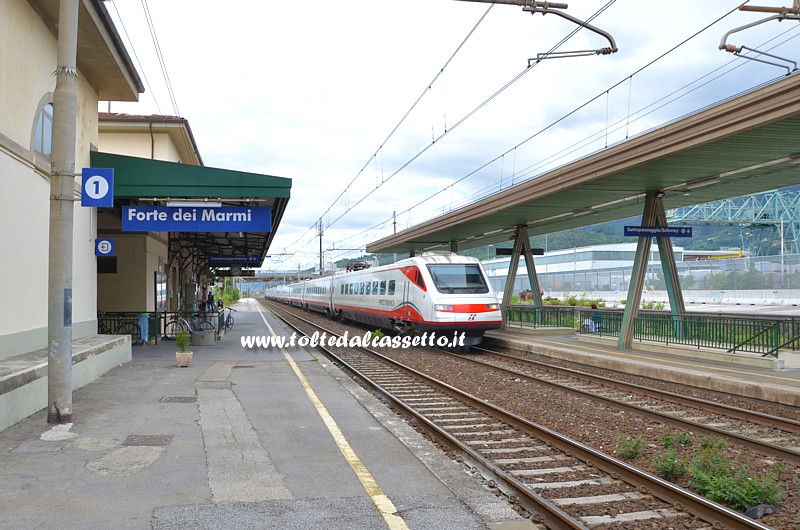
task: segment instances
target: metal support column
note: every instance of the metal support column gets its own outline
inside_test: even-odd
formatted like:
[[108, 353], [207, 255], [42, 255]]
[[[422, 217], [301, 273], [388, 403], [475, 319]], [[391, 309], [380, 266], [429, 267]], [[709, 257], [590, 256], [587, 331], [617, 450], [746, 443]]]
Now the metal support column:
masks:
[[458, 253], [458, 241], [456, 240], [451, 240], [450, 243], [450, 251], [454, 253]]
[[523, 225], [517, 228], [517, 237], [522, 238], [522, 250], [524, 255], [529, 282], [531, 287], [535, 309], [541, 309], [543, 305], [542, 295], [535, 268], [532, 250], [530, 245], [530, 241], [528, 236], [527, 227]]
[[[657, 240], [659, 250], [659, 254], [666, 285], [670, 306], [671, 313], [676, 316], [685, 314], [685, 305], [680, 284], [676, 261], [670, 237], [659, 237]], [[657, 196], [655, 205], [656, 213], [656, 223], [661, 226], [667, 227], [667, 221], [662, 199]], [[681, 336], [680, 329], [678, 329], [679, 336]]]
[[[618, 348], [623, 349], [630, 347], [632, 341], [634, 329], [634, 322], [639, 310], [652, 240], [652, 236], [640, 236], [638, 242], [624, 311], [618, 339]], [[657, 191], [646, 193], [645, 204], [642, 219], [642, 226], [655, 226], [657, 217], [656, 213]]]
[[536, 308], [541, 308], [543, 303], [539, 286], [538, 279], [536, 275], [534, 263], [526, 226], [521, 225], [517, 227], [514, 237], [515, 241], [510, 261], [502, 303], [503, 327], [507, 325], [507, 311], [511, 301], [519, 262], [520, 254], [524, 253], [528, 276], [534, 298], [534, 303]]

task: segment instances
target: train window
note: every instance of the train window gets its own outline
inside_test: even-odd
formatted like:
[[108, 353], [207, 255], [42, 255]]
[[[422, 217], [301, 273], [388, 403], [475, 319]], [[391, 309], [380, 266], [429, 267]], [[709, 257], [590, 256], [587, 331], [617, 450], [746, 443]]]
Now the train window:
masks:
[[386, 281], [381, 281], [380, 284], [380, 295], [385, 295], [386, 293]]
[[373, 283], [373, 289], [372, 287], [373, 293], [374, 295], [378, 295], [378, 282], [376, 281], [374, 282]]
[[388, 293], [386, 294], [390, 295], [390, 296], [395, 294], [395, 287], [396, 283], [395, 280], [391, 280], [388, 284]]
[[489, 293], [489, 288], [478, 264], [432, 264], [427, 266], [437, 290], [442, 293]]
[[372, 286], [371, 282], [366, 282], [366, 289], [365, 293], [366, 295], [370, 295], [371, 293], [371, 286]]
[[348, 294], [353, 295], [354, 293], [354, 284], [349, 284], [349, 290]]
[[419, 270], [415, 270], [415, 283], [424, 290], [425, 288], [425, 284], [421, 274]]
[[359, 289], [359, 294], [363, 295], [365, 292], [365, 283], [361, 281]]

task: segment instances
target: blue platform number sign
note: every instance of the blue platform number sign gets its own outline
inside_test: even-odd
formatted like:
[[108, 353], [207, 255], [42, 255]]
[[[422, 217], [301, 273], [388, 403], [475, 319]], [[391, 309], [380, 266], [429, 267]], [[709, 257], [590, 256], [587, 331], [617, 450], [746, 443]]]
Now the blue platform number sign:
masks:
[[114, 168], [82, 168], [83, 181], [81, 199], [81, 206], [90, 207], [113, 207], [114, 199]]
[[114, 246], [113, 239], [102, 238], [96, 239], [95, 255], [101, 257], [107, 257], [114, 256]]

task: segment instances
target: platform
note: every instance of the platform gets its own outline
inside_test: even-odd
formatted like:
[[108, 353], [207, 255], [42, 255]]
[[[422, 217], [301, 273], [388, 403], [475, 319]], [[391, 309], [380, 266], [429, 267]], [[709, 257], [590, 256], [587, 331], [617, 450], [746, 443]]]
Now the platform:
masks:
[[523, 529], [535, 527], [488, 490], [460, 464], [454, 462], [325, 359], [300, 348], [247, 349], [240, 344], [242, 335], [270, 335], [269, 327], [280, 333], [284, 332], [274, 317], [259, 313], [255, 300], [240, 301], [233, 330], [212, 346], [194, 346], [192, 367], [175, 367], [175, 342], [133, 347], [132, 360], [73, 393], [73, 425], [67, 433], [47, 425], [44, 409], [0, 432], [1, 469], [0, 504], [1, 528], [161, 529], [212, 528], [350, 529], [354, 528], [469, 529]]
[[[23, 354], [0, 358], [0, 431], [14, 424], [41, 409], [47, 407], [48, 393], [48, 349], [42, 349]], [[130, 336], [94, 335], [74, 340], [72, 346], [72, 383], [74, 389], [79, 389], [94, 381], [113, 368], [131, 360], [131, 343]]]
[[740, 359], [724, 354], [718, 350], [701, 349], [660, 345], [651, 352], [640, 349], [618, 350], [616, 339], [585, 341], [575, 332], [565, 333], [561, 329], [548, 334], [545, 327], [533, 331], [523, 327], [509, 327], [503, 330], [494, 330], [486, 333], [486, 346], [496, 345], [596, 367], [642, 376], [794, 406], [800, 406], [800, 354], [787, 354], [785, 361], [776, 367], [772, 362], [747, 365]]

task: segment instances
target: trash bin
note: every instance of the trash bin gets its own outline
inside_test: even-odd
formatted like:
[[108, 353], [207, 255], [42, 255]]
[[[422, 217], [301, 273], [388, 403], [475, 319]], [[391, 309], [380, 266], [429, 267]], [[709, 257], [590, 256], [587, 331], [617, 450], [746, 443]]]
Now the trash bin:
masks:
[[147, 344], [149, 339], [149, 313], [145, 312], [138, 315], [140, 334], [141, 344]]

